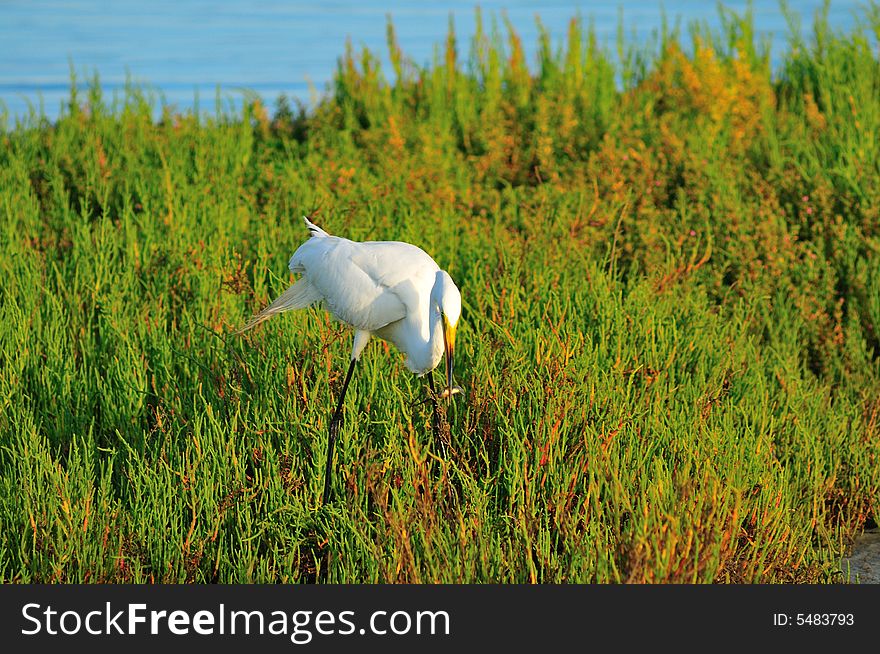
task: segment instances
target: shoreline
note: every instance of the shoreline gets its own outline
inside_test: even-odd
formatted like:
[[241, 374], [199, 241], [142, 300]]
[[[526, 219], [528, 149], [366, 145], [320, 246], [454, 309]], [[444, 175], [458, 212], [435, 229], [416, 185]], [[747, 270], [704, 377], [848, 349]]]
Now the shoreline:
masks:
[[880, 584], [880, 528], [876, 527], [865, 531], [855, 539], [850, 556], [841, 558], [840, 567], [845, 579], [850, 583], [871, 584]]

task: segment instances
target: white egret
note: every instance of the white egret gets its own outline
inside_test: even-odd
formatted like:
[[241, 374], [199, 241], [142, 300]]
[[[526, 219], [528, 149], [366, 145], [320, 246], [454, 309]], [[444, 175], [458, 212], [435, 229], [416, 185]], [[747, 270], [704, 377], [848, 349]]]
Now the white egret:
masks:
[[[350, 363], [329, 428], [323, 502], [328, 503], [330, 496], [333, 451], [342, 415], [343, 402], [357, 362], [369, 340], [374, 335], [393, 344], [406, 356], [405, 366], [419, 377], [427, 375], [433, 407], [433, 427], [436, 438], [439, 430], [437, 398], [450, 398], [462, 389], [453, 385], [453, 357], [457, 323], [461, 314], [461, 293], [450, 276], [423, 250], [409, 243], [389, 241], [357, 242], [331, 235], [303, 216], [311, 237], [297, 249], [289, 261], [289, 269], [301, 277], [238, 332], [244, 332], [276, 314], [322, 303], [335, 319], [355, 329]], [[435, 390], [431, 374], [446, 354], [446, 388], [438, 395]]]

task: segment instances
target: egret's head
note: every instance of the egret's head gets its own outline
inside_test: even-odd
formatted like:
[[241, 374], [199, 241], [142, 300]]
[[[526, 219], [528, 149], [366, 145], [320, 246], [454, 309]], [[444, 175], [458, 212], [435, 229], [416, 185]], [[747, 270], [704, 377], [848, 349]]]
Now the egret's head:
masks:
[[459, 290], [448, 273], [442, 270], [437, 273], [435, 288], [437, 292], [437, 299], [443, 324], [444, 344], [446, 363], [446, 388], [443, 395], [450, 398], [457, 391], [453, 385], [453, 370], [454, 352], [457, 324], [461, 315], [461, 296]]

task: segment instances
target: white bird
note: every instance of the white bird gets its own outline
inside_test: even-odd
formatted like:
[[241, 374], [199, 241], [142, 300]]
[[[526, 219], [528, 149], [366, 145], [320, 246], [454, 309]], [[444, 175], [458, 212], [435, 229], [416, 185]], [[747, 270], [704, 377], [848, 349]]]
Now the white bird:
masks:
[[[350, 363], [336, 409], [330, 422], [325, 473], [324, 503], [329, 502], [333, 451], [341, 417], [344, 398], [357, 362], [369, 340], [374, 335], [393, 344], [406, 356], [405, 366], [419, 377], [427, 375], [433, 407], [433, 427], [436, 437], [439, 430], [437, 398], [450, 398], [462, 389], [453, 385], [453, 357], [457, 324], [461, 314], [461, 294], [451, 277], [423, 250], [409, 243], [392, 241], [357, 242], [331, 235], [303, 216], [311, 237], [297, 249], [289, 261], [289, 269], [301, 277], [267, 307], [236, 333], [242, 333], [278, 313], [322, 303], [334, 318], [355, 330]], [[431, 374], [446, 354], [446, 388], [437, 395]]]

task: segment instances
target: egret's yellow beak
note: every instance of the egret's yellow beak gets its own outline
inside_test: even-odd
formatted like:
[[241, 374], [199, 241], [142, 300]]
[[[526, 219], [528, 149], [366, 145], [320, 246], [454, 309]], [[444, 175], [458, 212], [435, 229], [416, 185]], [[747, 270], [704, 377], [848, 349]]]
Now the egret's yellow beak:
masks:
[[444, 323], [444, 338], [446, 365], [446, 377], [447, 387], [445, 393], [450, 398], [455, 392], [453, 384], [453, 372], [454, 350], [456, 331], [455, 325], [450, 324], [444, 315], [443, 319]]

